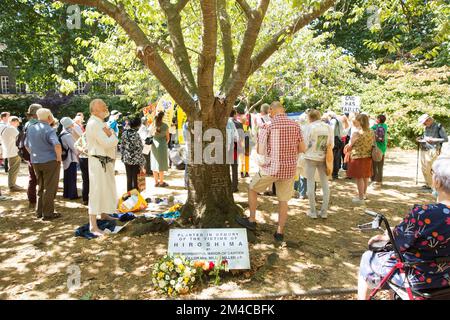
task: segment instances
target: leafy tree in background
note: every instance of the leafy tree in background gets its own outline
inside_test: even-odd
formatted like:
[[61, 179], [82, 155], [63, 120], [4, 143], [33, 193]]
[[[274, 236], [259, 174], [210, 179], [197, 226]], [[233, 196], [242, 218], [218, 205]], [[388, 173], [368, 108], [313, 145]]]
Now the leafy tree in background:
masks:
[[[0, 5], [0, 41], [6, 48], [0, 52], [0, 60], [7, 64], [13, 72], [18, 72], [17, 81], [27, 83], [31, 91], [45, 95], [49, 90], [56, 90], [56, 80], [77, 80], [74, 76], [75, 68], [84, 68], [81, 64], [74, 63], [79, 56], [88, 54], [89, 48], [80, 46], [76, 43], [76, 39], [104, 38], [104, 29], [99, 28], [95, 25], [72, 30], [67, 27], [67, 15], [66, 8], [52, 4], [48, 1], [40, 0], [1, 0]], [[16, 66], [20, 67], [17, 71]]]
[[320, 33], [328, 31], [335, 35], [330, 39], [330, 43], [343, 47], [361, 63], [377, 62], [379, 64], [387, 62], [391, 63], [400, 60], [415, 62], [422, 60], [426, 60], [438, 66], [450, 64], [449, 54], [450, 50], [450, 4], [448, 0], [435, 0], [431, 1], [415, 0], [342, 0], [336, 6], [335, 11], [330, 11], [320, 19], [316, 26], [316, 31]]

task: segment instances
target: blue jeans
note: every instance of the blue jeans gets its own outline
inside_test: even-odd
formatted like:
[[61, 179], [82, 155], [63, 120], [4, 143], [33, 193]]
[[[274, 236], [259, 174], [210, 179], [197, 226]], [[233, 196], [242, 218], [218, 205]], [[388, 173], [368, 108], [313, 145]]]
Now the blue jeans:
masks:
[[307, 179], [303, 177], [300, 177], [298, 181], [295, 181], [294, 188], [294, 189], [300, 193], [300, 196], [305, 197], [306, 197], [307, 189]]

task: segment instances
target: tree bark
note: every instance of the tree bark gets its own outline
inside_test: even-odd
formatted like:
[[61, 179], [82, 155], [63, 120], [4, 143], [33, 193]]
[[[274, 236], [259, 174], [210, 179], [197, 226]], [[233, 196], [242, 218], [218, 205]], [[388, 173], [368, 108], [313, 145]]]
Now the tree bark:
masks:
[[[226, 110], [223, 100], [215, 99], [214, 105], [207, 108], [202, 107], [202, 111], [206, 109], [211, 110], [208, 114], [202, 116], [202, 132], [204, 133], [209, 129], [217, 129], [221, 131], [224, 138], [223, 151], [224, 159], [223, 164], [206, 164], [203, 160], [201, 164], [197, 164], [192, 160], [188, 165], [188, 174], [189, 180], [188, 195], [188, 199], [182, 210], [182, 218], [184, 222], [192, 223], [198, 227], [203, 228], [237, 227], [235, 220], [236, 216], [242, 214], [242, 208], [235, 204], [232, 190], [230, 174], [230, 165], [225, 162], [226, 146], [226, 129], [227, 117], [221, 114], [217, 115], [216, 110]], [[210, 142], [204, 142], [203, 139], [194, 141], [192, 134], [190, 141], [197, 144], [202, 143], [202, 152], [208, 146]], [[189, 119], [189, 131], [192, 132], [193, 128], [193, 121]], [[194, 159], [194, 147], [189, 147], [191, 154], [190, 158]]]

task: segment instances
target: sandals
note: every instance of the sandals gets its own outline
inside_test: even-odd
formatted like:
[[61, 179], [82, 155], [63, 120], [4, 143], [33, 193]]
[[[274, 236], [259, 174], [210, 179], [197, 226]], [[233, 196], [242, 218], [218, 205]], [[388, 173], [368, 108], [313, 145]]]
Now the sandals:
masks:
[[161, 183], [155, 183], [155, 187], [168, 187], [169, 185], [165, 182]]

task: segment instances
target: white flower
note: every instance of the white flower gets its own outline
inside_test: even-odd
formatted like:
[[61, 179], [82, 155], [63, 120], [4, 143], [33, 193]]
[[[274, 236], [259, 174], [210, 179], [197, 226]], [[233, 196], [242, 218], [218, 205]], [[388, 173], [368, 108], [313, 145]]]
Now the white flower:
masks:
[[179, 283], [175, 285], [175, 289], [178, 293], [182, 288], [182, 285], [183, 284]]
[[162, 263], [164, 264], [161, 264], [160, 269], [163, 271], [167, 271], [167, 267], [166, 263]]
[[191, 272], [194, 274], [196, 274], [197, 270], [195, 269]]
[[165, 280], [169, 281], [170, 280], [170, 276], [168, 275], [166, 275], [165, 278]]
[[174, 286], [176, 284], [175, 280], [171, 280], [170, 283], [171, 286]]
[[182, 264], [182, 260], [179, 258], [175, 258], [174, 260], [174, 264], [177, 265], [178, 265]]
[[175, 270], [177, 273], [181, 273], [181, 270], [177, 267]]
[[167, 284], [167, 282], [163, 280], [160, 280], [159, 282], [159, 286], [160, 288], [164, 288]]
[[191, 277], [191, 282], [195, 282], [195, 277]]

